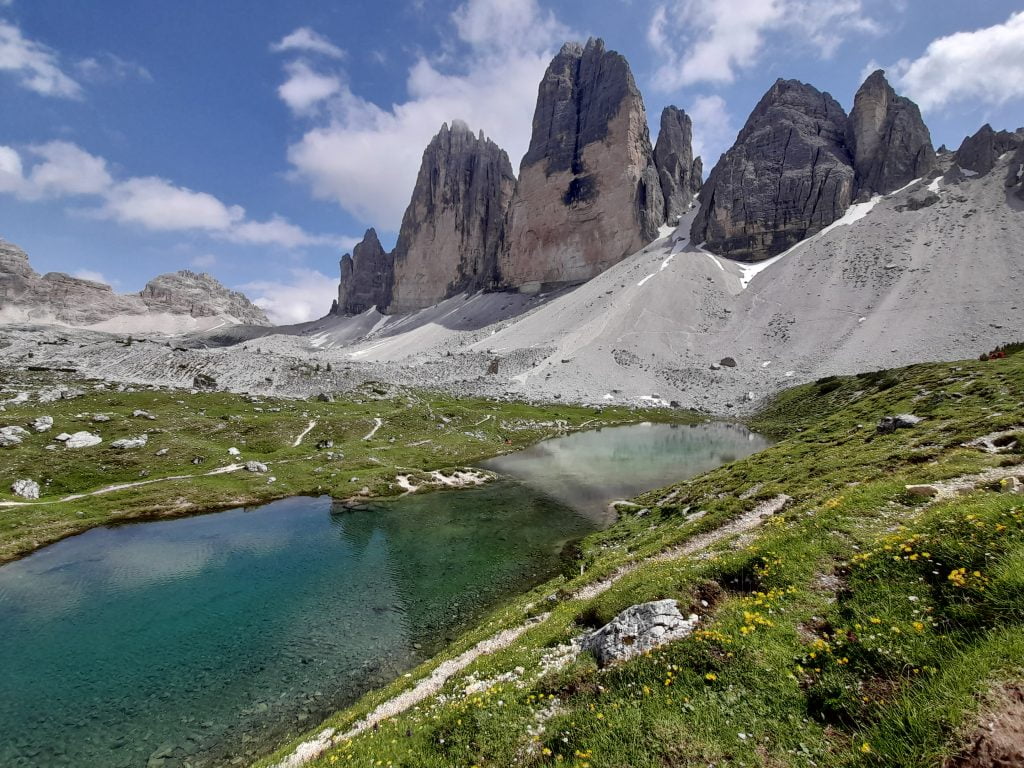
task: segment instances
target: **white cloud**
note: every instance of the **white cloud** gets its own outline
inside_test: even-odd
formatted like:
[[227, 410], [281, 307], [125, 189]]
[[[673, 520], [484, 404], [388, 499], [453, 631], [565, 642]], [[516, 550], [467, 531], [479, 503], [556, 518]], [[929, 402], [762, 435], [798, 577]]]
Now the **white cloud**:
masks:
[[152, 81], [152, 75], [144, 66], [124, 59], [114, 54], [106, 52], [80, 60], [75, 64], [75, 70], [80, 79], [92, 83], [112, 83], [133, 79]]
[[61, 70], [57, 55], [53, 50], [41, 43], [25, 38], [18, 27], [9, 22], [0, 20], [0, 71], [7, 71], [13, 73], [22, 87], [45, 96], [72, 98], [79, 98], [81, 94], [81, 86]]
[[118, 181], [108, 173], [106, 161], [68, 142], [56, 141], [29, 147], [26, 155], [35, 161], [27, 170], [21, 154], [15, 148], [0, 145], [0, 193], [11, 194], [23, 200], [58, 199], [73, 197], [99, 198], [99, 206], [84, 211], [87, 215], [157, 231], [201, 231], [216, 237], [240, 243], [296, 248], [304, 246], [350, 247], [357, 240], [329, 235], [313, 235], [277, 215], [264, 222], [248, 219], [242, 206], [227, 204], [209, 193], [189, 189], [158, 177], [132, 177]]
[[333, 58], [340, 59], [345, 56], [345, 52], [324, 37], [308, 27], [301, 27], [286, 36], [280, 41], [271, 45], [271, 50], [275, 52], [291, 52], [295, 51], [320, 54]]
[[1012, 14], [1004, 23], [968, 32], [960, 32], [933, 40], [922, 56], [914, 60], [903, 60], [890, 69], [895, 81], [923, 110], [935, 109], [966, 100], [994, 105], [1002, 105], [1013, 99], [1024, 98], [1024, 11]]
[[315, 72], [303, 61], [290, 62], [286, 67], [289, 77], [278, 89], [278, 95], [295, 114], [308, 114], [313, 107], [341, 91], [342, 87], [341, 79], [334, 75], [325, 75]]
[[303, 322], [324, 316], [330, 308], [332, 301], [337, 297], [337, 278], [327, 276], [316, 270], [304, 268], [290, 270], [291, 281], [287, 282], [263, 281], [250, 282], [239, 287], [254, 303], [265, 311], [272, 322], [276, 324], [291, 324]]
[[218, 263], [218, 258], [213, 254], [207, 253], [194, 256], [190, 260], [190, 265], [200, 269], [206, 269], [211, 268]]
[[809, 47], [821, 58], [830, 58], [849, 33], [880, 34], [882, 27], [865, 13], [862, 0], [673, 0], [656, 7], [648, 27], [647, 38], [649, 45], [662, 60], [653, 79], [655, 87], [663, 91], [671, 91], [697, 83], [732, 83], [739, 72], [754, 67], [764, 50], [768, 33], [783, 33], [790, 38], [789, 43]]
[[688, 112], [693, 123], [693, 156], [701, 156], [706, 174], [716, 163], [720, 155], [733, 143], [737, 132], [732, 123], [724, 99], [717, 95], [704, 95], [696, 98]]
[[72, 277], [108, 285], [112, 284], [103, 274], [97, 271], [86, 269], [80, 269], [73, 273]]
[[228, 206], [212, 195], [183, 188], [159, 177], [141, 177], [126, 180], [115, 185], [106, 196], [106, 203], [96, 214], [103, 218], [109, 218], [122, 223], [140, 224], [148, 229], [159, 231], [197, 229], [202, 230], [223, 231], [242, 221], [244, 217], [244, 209], [239, 206]]
[[515, 168], [528, 146], [538, 85], [555, 48], [571, 34], [551, 13], [542, 11], [535, 0], [468, 0], [455, 11], [450, 20], [456, 34], [441, 61], [420, 57], [408, 71], [406, 101], [383, 108], [351, 91], [340, 74], [342, 88], [325, 102], [326, 109], [301, 140], [289, 147], [289, 158], [297, 176], [308, 183], [316, 197], [335, 201], [363, 222], [391, 232], [397, 230], [412, 190], [424, 148], [443, 123], [461, 118], [475, 130], [482, 130], [507, 151]]

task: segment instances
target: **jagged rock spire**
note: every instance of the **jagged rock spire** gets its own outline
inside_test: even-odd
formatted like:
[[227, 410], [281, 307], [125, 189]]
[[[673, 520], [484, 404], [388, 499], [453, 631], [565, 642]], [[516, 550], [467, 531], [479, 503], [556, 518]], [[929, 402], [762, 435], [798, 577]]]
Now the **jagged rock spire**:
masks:
[[665, 203], [665, 220], [672, 225], [690, 208], [702, 185], [702, 158], [693, 159], [692, 146], [692, 121], [685, 111], [674, 106], [666, 106], [662, 112], [659, 133], [654, 152], [654, 160], [658, 171], [661, 189]]
[[393, 266], [392, 257], [385, 252], [374, 228], [369, 228], [361, 242], [354, 247], [352, 254], [345, 254], [340, 261], [340, 280], [338, 297], [335, 311], [339, 314], [348, 315], [359, 314], [375, 306], [382, 310], [390, 303], [393, 277]]

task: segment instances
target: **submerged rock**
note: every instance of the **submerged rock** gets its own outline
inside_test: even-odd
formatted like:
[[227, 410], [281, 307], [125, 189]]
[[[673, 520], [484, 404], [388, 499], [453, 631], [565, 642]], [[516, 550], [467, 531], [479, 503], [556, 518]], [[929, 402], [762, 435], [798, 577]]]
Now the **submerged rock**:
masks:
[[666, 599], [635, 605], [623, 611], [608, 624], [585, 637], [581, 642], [581, 647], [594, 655], [600, 666], [606, 666], [612, 662], [630, 659], [667, 643], [688, 636], [695, 628], [699, 620], [695, 613], [686, 618], [681, 614], [675, 600]]

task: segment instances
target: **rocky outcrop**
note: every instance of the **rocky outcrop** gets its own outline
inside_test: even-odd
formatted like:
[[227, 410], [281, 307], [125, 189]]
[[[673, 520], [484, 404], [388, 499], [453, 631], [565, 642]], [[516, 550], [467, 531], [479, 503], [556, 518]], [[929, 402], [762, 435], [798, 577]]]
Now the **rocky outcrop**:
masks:
[[985, 174], [992, 170], [1000, 156], [1007, 152], [1014, 151], [1024, 143], [1024, 135], [1003, 130], [996, 131], [987, 123], [972, 136], [966, 137], [954, 155], [954, 162], [962, 169], [979, 174]]
[[846, 130], [846, 143], [853, 160], [855, 175], [855, 194], [858, 199], [867, 199], [876, 194], [886, 194], [901, 188], [916, 179], [926, 176], [936, 168], [936, 159], [928, 129], [924, 123], [917, 105], [907, 98], [897, 95], [886, 79], [883, 70], [877, 70], [868, 77], [857, 92]]
[[211, 276], [187, 271], [163, 275], [149, 282], [139, 294], [116, 294], [109, 285], [56, 272], [39, 275], [31, 266], [26, 252], [11, 244], [0, 240], [0, 317], [14, 321], [56, 322], [71, 325], [92, 325], [107, 322], [114, 318], [144, 315], [165, 314], [198, 318], [222, 318], [227, 322], [270, 325], [266, 315], [242, 294], [228, 289]]
[[183, 270], [177, 272], [161, 275], [149, 282], [139, 294], [147, 309], [152, 312], [164, 312], [177, 315], [189, 315], [193, 317], [206, 317], [223, 316], [235, 318], [239, 323], [255, 325], [270, 325], [269, 320], [263, 310], [256, 306], [241, 292], [230, 290], [209, 274]]
[[733, 145], [716, 164], [701, 192], [701, 207], [691, 227], [691, 242], [704, 243], [711, 251], [744, 261], [760, 261], [782, 252], [841, 217], [853, 199], [854, 171], [845, 140], [847, 117], [841, 106], [828, 94], [796, 80], [779, 80], [773, 85], [756, 106]]
[[692, 158], [692, 123], [690, 117], [682, 110], [674, 106], [668, 106], [662, 111], [659, 134], [654, 151], [654, 157], [665, 205], [665, 220], [672, 225], [691, 207], [696, 196], [701, 190], [703, 168], [701, 158]]
[[1007, 174], [1006, 184], [1008, 188], [1016, 189], [1016, 194], [1020, 199], [1024, 199], [1024, 140], [1018, 147], [1010, 163]]
[[679, 610], [675, 600], [665, 599], [631, 606], [616, 616], [612, 621], [584, 638], [581, 643], [582, 648], [593, 653], [599, 665], [603, 667], [613, 662], [626, 660], [646, 653], [660, 646], [687, 636], [693, 632], [699, 620], [695, 613], [685, 618]]
[[475, 135], [464, 122], [457, 120], [444, 125], [425, 150], [411, 201], [405, 213], [394, 255], [394, 279], [388, 312], [403, 313], [430, 306], [459, 293], [493, 287], [496, 283], [499, 255], [505, 242], [506, 219], [516, 184], [515, 176], [507, 154], [482, 133]]
[[644, 105], [626, 60], [618, 53], [606, 50], [603, 41], [590, 39], [585, 46], [568, 42], [550, 64], [539, 87], [530, 147], [521, 164], [519, 182], [512, 208], [509, 248], [499, 261], [500, 285], [528, 292], [586, 281], [654, 239], [664, 216], [664, 204], [651, 146]]
[[345, 254], [340, 261], [340, 280], [338, 298], [333, 310], [336, 314], [353, 315], [362, 313], [375, 306], [382, 310], [391, 303], [393, 272], [393, 261], [391, 255], [385, 252], [374, 229], [370, 228], [366, 232], [362, 241], [354, 247], [352, 254]]

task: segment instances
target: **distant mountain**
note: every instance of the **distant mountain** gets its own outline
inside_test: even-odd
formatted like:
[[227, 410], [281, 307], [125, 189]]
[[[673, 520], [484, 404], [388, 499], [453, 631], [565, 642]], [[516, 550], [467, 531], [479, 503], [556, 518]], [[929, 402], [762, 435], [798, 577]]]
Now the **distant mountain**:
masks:
[[27, 254], [14, 244], [0, 240], [0, 322], [25, 322], [92, 327], [99, 330], [177, 333], [206, 330], [225, 324], [270, 325], [266, 314], [241, 293], [229, 290], [213, 277], [185, 270], [160, 276], [150, 281], [140, 293], [116, 294], [109, 285], [56, 272], [41, 275], [32, 268]]

